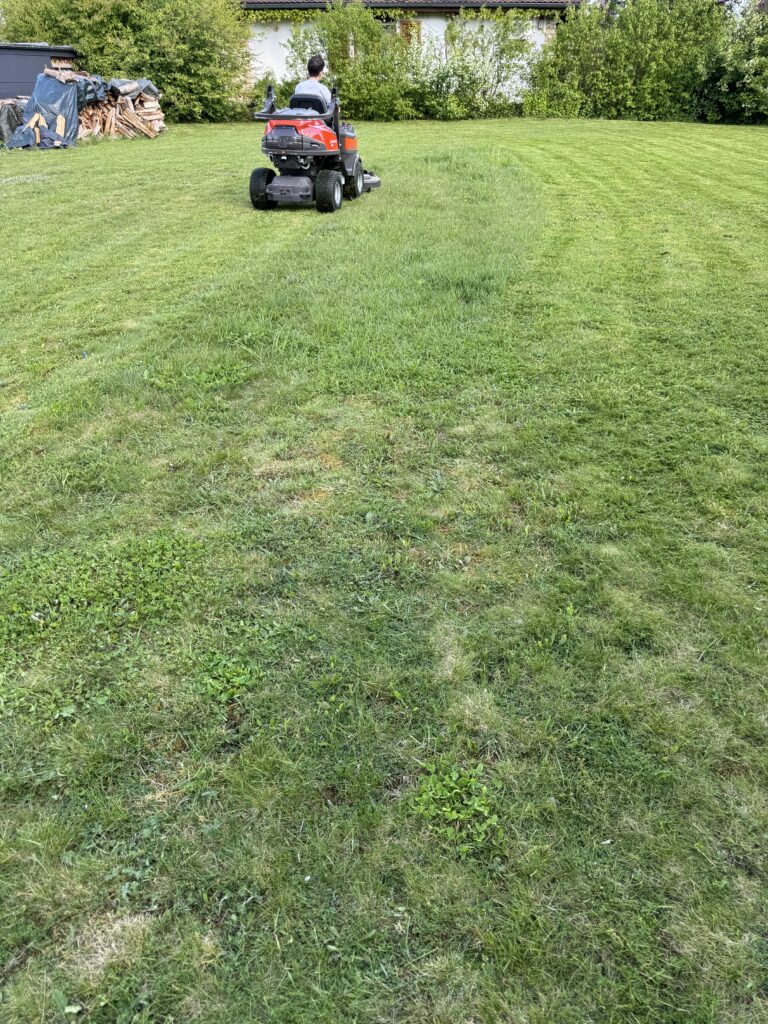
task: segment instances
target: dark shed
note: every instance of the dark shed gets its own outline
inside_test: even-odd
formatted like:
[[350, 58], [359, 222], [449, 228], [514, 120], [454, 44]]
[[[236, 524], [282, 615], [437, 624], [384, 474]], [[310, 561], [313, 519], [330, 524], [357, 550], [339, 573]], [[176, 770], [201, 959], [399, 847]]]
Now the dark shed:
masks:
[[54, 66], [60, 62], [73, 62], [76, 55], [74, 48], [63, 46], [54, 46], [44, 43], [8, 43], [0, 42], [0, 99], [31, 95], [37, 76], [43, 71], [46, 65]]

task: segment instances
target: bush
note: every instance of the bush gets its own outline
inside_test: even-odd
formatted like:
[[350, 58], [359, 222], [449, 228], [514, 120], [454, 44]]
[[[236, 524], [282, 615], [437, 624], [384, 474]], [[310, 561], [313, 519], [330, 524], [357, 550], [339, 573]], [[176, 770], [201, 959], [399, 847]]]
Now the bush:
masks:
[[169, 117], [181, 120], [217, 120], [231, 116], [238, 106], [234, 99], [240, 94], [249, 62], [248, 43], [250, 28], [237, 0], [62, 0], [3, 0], [2, 35], [11, 42], [44, 39], [52, 44], [76, 46], [83, 68], [106, 77], [150, 77], [164, 93], [164, 106]]
[[585, 6], [571, 10], [552, 41], [532, 65], [529, 90], [524, 99], [524, 113], [535, 116], [581, 116], [651, 120], [662, 119], [690, 120], [703, 115], [702, 101], [707, 81], [722, 49], [726, 31], [726, 12], [716, 0], [628, 0], [625, 6], [610, 4], [606, 7]]
[[450, 21], [443, 44], [430, 36], [423, 43], [392, 32], [393, 24], [374, 14], [359, 2], [344, 3], [336, 0], [328, 10], [315, 15], [308, 27], [295, 26], [289, 48], [289, 66], [292, 84], [305, 76], [306, 61], [313, 52], [325, 54], [328, 64], [328, 83], [338, 87], [346, 114], [358, 118], [389, 120], [421, 116], [442, 119], [506, 115], [515, 111], [530, 43], [523, 37], [527, 16], [515, 11], [500, 15], [485, 9]]
[[255, 111], [260, 110], [264, 103], [267, 91], [271, 85], [274, 89], [277, 108], [287, 107], [298, 83], [299, 79], [293, 78], [280, 82], [276, 82], [273, 75], [267, 74], [255, 81], [251, 87], [250, 106]]
[[422, 46], [413, 63], [415, 71], [415, 104], [420, 114], [436, 119], [506, 116], [517, 111], [530, 42], [523, 36], [528, 17], [515, 10], [499, 14], [483, 10], [469, 15], [465, 13], [449, 22], [446, 31], [444, 48], [436, 39], [428, 39]]
[[328, 65], [327, 83], [339, 89], [345, 114], [366, 119], [396, 120], [415, 116], [416, 110], [412, 102], [411, 47], [405, 38], [386, 30], [385, 24], [359, 2], [346, 4], [339, 0], [335, 0], [329, 9], [314, 16], [307, 27], [295, 26], [289, 45], [289, 69], [293, 80], [305, 79], [307, 59], [314, 53], [323, 53]]
[[768, 120], [768, 6], [758, 0], [754, 0], [741, 17], [733, 19], [727, 44], [718, 69], [713, 75], [707, 95], [716, 116], [729, 120], [752, 122]]
[[241, 94], [250, 61], [248, 46], [251, 24], [243, 17], [238, 0], [159, 0], [156, 22], [148, 36], [142, 40], [143, 57], [152, 73], [143, 72], [163, 90], [165, 106], [180, 120], [192, 121], [225, 119], [236, 111], [236, 98]]

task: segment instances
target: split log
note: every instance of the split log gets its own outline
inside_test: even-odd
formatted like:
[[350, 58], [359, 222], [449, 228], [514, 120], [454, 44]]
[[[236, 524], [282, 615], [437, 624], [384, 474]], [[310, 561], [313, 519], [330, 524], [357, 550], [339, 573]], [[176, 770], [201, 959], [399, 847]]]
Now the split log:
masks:
[[156, 138], [158, 133], [147, 124], [143, 119], [132, 112], [126, 111], [121, 115], [122, 120], [149, 138]]

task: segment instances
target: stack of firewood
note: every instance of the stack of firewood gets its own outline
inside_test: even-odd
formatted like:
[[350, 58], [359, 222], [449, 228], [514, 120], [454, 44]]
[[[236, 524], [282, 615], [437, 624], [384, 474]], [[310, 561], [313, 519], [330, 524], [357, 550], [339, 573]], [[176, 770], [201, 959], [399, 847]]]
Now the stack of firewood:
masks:
[[89, 105], [79, 112], [79, 122], [78, 139], [103, 136], [132, 138], [139, 134], [154, 139], [165, 127], [164, 117], [159, 101], [141, 92], [134, 101], [127, 96], [114, 97], [108, 93], [106, 101]]
[[[105, 100], [88, 104], [79, 111], [78, 140], [101, 136], [133, 138], [139, 134], [154, 139], [165, 127], [165, 120], [158, 96], [145, 92], [139, 92], [133, 99], [128, 95], [115, 94], [107, 89]], [[78, 73], [67, 69], [46, 68], [44, 73], [63, 83], [75, 83], [90, 76], [83, 72]]]

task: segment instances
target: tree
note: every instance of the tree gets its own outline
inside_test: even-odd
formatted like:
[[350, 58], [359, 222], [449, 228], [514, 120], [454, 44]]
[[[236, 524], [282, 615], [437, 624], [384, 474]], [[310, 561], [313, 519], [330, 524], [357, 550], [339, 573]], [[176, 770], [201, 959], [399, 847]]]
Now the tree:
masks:
[[735, 120], [752, 121], [768, 120], [768, 0], [758, 0], [750, 5], [741, 17], [736, 19], [727, 50], [717, 91], [724, 117]]
[[295, 82], [306, 76], [306, 61], [312, 54], [319, 53], [325, 57], [328, 67], [328, 83], [339, 88], [345, 114], [367, 119], [399, 119], [415, 116], [415, 110], [411, 99], [412, 87], [409, 72], [410, 45], [407, 39], [385, 29], [385, 25], [357, 0], [346, 4], [343, 0], [334, 0], [328, 10], [315, 15], [307, 27], [295, 26], [289, 45], [289, 70]]
[[73, 45], [77, 49], [82, 68], [105, 77], [149, 77], [162, 90], [168, 115], [183, 120], [215, 120], [231, 115], [242, 87], [249, 60], [247, 44], [251, 28], [237, 0], [3, 0], [2, 33], [10, 42], [43, 39], [55, 45]]
[[416, 87], [416, 104], [421, 114], [442, 119], [503, 116], [517, 110], [526, 68], [526, 59], [532, 46], [524, 34], [529, 16], [519, 11], [496, 12], [482, 9], [469, 13], [465, 12], [450, 21], [447, 27], [443, 47], [435, 39], [427, 40], [414, 63]]
[[724, 42], [727, 14], [717, 0], [627, 0], [626, 4], [612, 3], [605, 7], [589, 6], [570, 11], [555, 37], [532, 66], [531, 89], [525, 101], [525, 112], [537, 115], [577, 115], [612, 118], [657, 119], [692, 119], [701, 116], [701, 93]]

